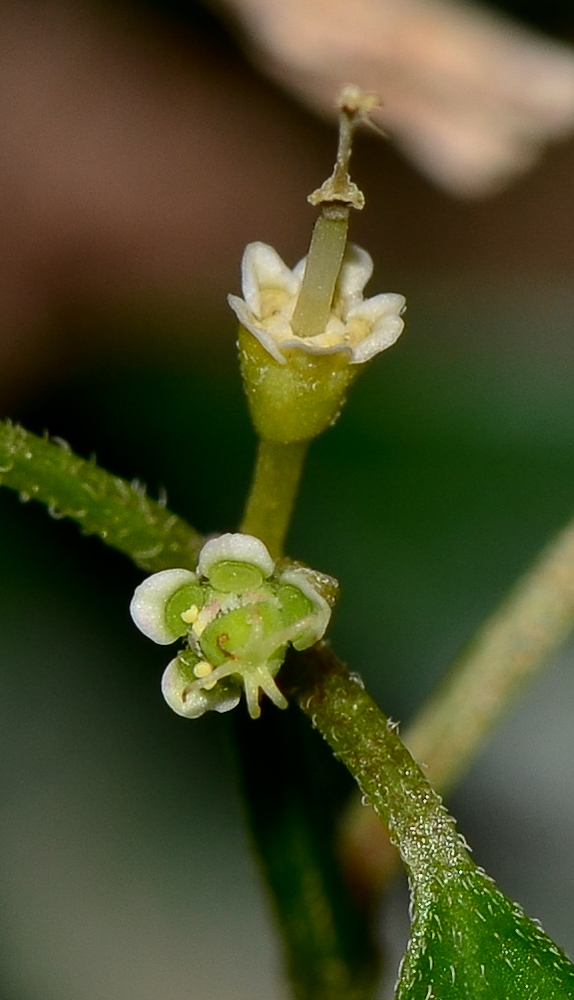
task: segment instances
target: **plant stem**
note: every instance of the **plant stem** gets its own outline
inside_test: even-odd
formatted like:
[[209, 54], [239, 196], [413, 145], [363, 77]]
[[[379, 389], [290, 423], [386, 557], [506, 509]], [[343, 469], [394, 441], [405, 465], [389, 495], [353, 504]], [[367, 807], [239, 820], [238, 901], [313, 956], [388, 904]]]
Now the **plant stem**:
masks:
[[255, 535], [264, 542], [273, 557], [277, 559], [282, 555], [284, 542], [296, 496], [304, 462], [309, 445], [309, 441], [299, 441], [285, 444], [260, 438], [253, 479], [240, 529], [241, 532]]
[[151, 571], [174, 567], [195, 569], [198, 553], [203, 541], [202, 537], [182, 519], [146, 495], [145, 487], [137, 481], [129, 482], [74, 454], [66, 442], [39, 437], [9, 422], [0, 422], [0, 483], [19, 492], [21, 501], [36, 499], [46, 504], [51, 515], [58, 518], [69, 517], [80, 526], [84, 534], [96, 534], [108, 545], [128, 555], [139, 567]]
[[433, 872], [470, 865], [469, 858], [455, 825], [438, 796], [398, 736], [395, 725], [383, 713], [365, 691], [359, 677], [350, 674], [325, 643], [320, 643], [304, 653], [290, 656], [281, 676], [288, 693], [294, 696], [301, 708], [330, 745], [333, 751], [354, 777], [364, 797], [387, 827], [391, 841], [397, 847], [412, 880], [422, 883], [432, 867]]
[[[424, 763], [427, 776], [441, 793], [449, 791], [467, 770], [490, 732], [516, 699], [525, 685], [538, 674], [574, 629], [574, 522], [570, 522], [544, 550], [455, 661], [442, 682], [405, 731], [404, 740], [415, 759]], [[358, 800], [349, 806], [342, 832], [342, 852], [353, 882], [371, 904], [385, 882], [396, 868], [396, 860], [389, 848], [388, 838], [374, 815], [359, 806]]]

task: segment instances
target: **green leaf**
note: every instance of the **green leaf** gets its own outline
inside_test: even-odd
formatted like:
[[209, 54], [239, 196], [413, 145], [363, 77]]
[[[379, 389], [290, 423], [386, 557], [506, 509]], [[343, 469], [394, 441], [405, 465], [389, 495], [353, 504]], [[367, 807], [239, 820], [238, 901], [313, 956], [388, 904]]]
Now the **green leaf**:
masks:
[[468, 867], [429, 879], [424, 886], [415, 883], [413, 887], [413, 920], [410, 940], [397, 987], [396, 1000], [524, 1000], [563, 1000], [574, 997], [574, 966], [537, 924], [526, 916], [518, 905], [506, 898], [487, 875], [469, 860]]
[[397, 1000], [574, 1000], [574, 966], [536, 923], [525, 916], [520, 907], [506, 898], [487, 875], [476, 866], [444, 805], [398, 736], [397, 729], [365, 692], [359, 676], [350, 675], [326, 644], [321, 643], [300, 655], [291, 654], [282, 673], [286, 692], [292, 694], [357, 781], [365, 799], [386, 824], [391, 840], [397, 847], [409, 876], [412, 896], [412, 932], [397, 985]]
[[129, 482], [98, 467], [93, 460], [87, 461], [74, 454], [66, 442], [39, 437], [10, 422], [0, 422], [0, 483], [19, 492], [21, 501], [35, 499], [45, 503], [53, 517], [69, 517], [81, 526], [84, 535], [96, 534], [108, 545], [128, 555], [141, 568], [153, 571], [172, 567], [195, 568], [198, 552], [203, 542], [202, 537], [182, 519], [146, 495], [145, 488], [137, 481]]

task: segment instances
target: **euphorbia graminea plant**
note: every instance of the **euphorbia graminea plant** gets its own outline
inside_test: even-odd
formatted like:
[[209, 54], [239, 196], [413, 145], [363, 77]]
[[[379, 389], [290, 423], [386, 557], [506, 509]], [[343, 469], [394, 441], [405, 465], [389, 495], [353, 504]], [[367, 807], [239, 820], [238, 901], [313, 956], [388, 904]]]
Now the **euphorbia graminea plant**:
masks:
[[[267, 760], [302, 760], [299, 729], [283, 711], [292, 701], [307, 715], [358, 783], [362, 796], [384, 823], [408, 873], [412, 896], [412, 930], [396, 988], [396, 1000], [563, 1000], [574, 997], [574, 967], [542, 930], [502, 894], [471, 858], [451, 816], [385, 716], [329, 648], [324, 639], [338, 594], [337, 580], [284, 556], [284, 541], [309, 442], [337, 421], [349, 388], [362, 367], [396, 342], [403, 328], [404, 297], [388, 292], [364, 296], [374, 266], [367, 251], [346, 242], [350, 210], [363, 208], [364, 197], [348, 176], [353, 129], [367, 117], [374, 99], [349, 86], [341, 95], [339, 149], [333, 174], [309, 199], [320, 209], [307, 256], [291, 269], [273, 248], [256, 241], [244, 250], [241, 294], [228, 300], [239, 322], [239, 357], [246, 394], [259, 445], [252, 486], [238, 531], [203, 539], [183, 521], [130, 485], [58, 445], [7, 423], [0, 428], [0, 476], [3, 484], [42, 501], [123, 552], [150, 574], [137, 587], [130, 606], [135, 623], [154, 643], [178, 646], [164, 670], [161, 689], [169, 708], [189, 719], [236, 710], [238, 754], [253, 832], [275, 900], [294, 996], [308, 1000], [368, 1000], [378, 989], [369, 918], [353, 898], [333, 847], [336, 825], [314, 807], [324, 794], [303, 766], [259, 781]], [[489, 671], [509, 680], [489, 715], [498, 714], [515, 677], [533, 671], [573, 626], [574, 601], [557, 601], [557, 587], [574, 592], [573, 571], [563, 584], [555, 569], [572, 556], [572, 529], [568, 529], [539, 561], [511, 599], [484, 628], [475, 647], [414, 729], [413, 742], [423, 747], [426, 761], [456, 745], [457, 756], [448, 779], [472, 752], [489, 721], [483, 707], [475, 727], [453, 710], [461, 693]], [[550, 606], [558, 612], [538, 617], [538, 630], [525, 655], [522, 637], [534, 614]], [[521, 649], [519, 669], [513, 652]], [[437, 769], [439, 783], [448, 777]]]

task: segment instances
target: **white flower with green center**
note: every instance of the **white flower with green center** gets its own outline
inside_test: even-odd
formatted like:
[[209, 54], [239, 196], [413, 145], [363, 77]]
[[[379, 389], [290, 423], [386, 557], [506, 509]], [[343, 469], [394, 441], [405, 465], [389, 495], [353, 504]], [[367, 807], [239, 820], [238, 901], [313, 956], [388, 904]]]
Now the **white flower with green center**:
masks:
[[183, 638], [185, 647], [170, 662], [163, 675], [162, 692], [170, 707], [181, 716], [196, 718], [211, 710], [226, 712], [238, 705], [243, 688], [250, 714], [254, 719], [260, 715], [259, 695], [261, 690], [281, 709], [288, 703], [274, 681], [290, 643], [297, 649], [307, 648], [323, 636], [329, 623], [336, 584], [332, 579], [295, 564], [277, 566], [263, 543], [252, 535], [227, 534], [208, 541], [201, 550], [196, 573], [183, 569], [167, 569], [151, 575], [137, 587], [130, 608], [135, 623], [146, 636], [163, 645]]
[[365, 199], [348, 174], [354, 129], [367, 118], [377, 100], [353, 87], [345, 88], [340, 96], [339, 144], [333, 173], [307, 200], [320, 208], [307, 255], [291, 270], [272, 247], [260, 242], [249, 243], [244, 252], [241, 269], [243, 298], [232, 294], [227, 298], [240, 323], [238, 341], [242, 375], [254, 427], [262, 442], [287, 445], [307, 443], [331, 426], [339, 416], [349, 388], [364, 364], [395, 343], [403, 330], [404, 296], [390, 292], [365, 298], [363, 292], [373, 272], [373, 263], [367, 251], [346, 242], [351, 208], [362, 209]]
[[298, 336], [293, 332], [291, 323], [303, 281], [307, 258], [303, 258], [291, 271], [272, 246], [256, 241], [245, 248], [242, 264], [242, 288], [244, 299], [230, 294], [228, 301], [243, 327], [253, 334], [273, 359], [281, 365], [287, 364], [286, 351], [297, 350], [316, 355], [344, 352], [350, 364], [362, 364], [394, 344], [403, 330], [404, 323], [401, 317], [405, 307], [405, 298], [400, 294], [384, 293], [365, 300], [362, 291], [373, 273], [373, 263], [369, 253], [352, 243], [346, 250], [326, 326], [314, 336]]

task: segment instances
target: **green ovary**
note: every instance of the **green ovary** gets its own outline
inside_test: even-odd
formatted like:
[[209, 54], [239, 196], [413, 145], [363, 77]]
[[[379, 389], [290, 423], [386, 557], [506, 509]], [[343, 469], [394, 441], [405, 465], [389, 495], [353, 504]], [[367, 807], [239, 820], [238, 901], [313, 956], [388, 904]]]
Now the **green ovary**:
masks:
[[[289, 642], [295, 641], [305, 628], [314, 610], [313, 602], [296, 586], [286, 583], [263, 583], [258, 569], [249, 565], [227, 561], [217, 565], [223, 573], [217, 576], [218, 589], [189, 584], [170, 599], [168, 610], [171, 618], [185, 625], [186, 617], [191, 621], [185, 629], [189, 636], [190, 648], [178, 654], [181, 673], [196, 687], [207, 691], [226, 678], [234, 677], [244, 688], [249, 713], [254, 719], [260, 715], [259, 694], [262, 690], [278, 707], [285, 708], [287, 702], [274, 680], [283, 662]], [[240, 606], [220, 613], [201, 630], [196, 610], [207, 603], [207, 593], [217, 601], [226, 594], [236, 594], [235, 600], [245, 602]], [[240, 586], [246, 586], [243, 599], [237, 592]]]
[[220, 666], [230, 658], [237, 659], [238, 673], [242, 673], [241, 665], [245, 662], [266, 661], [268, 657], [269, 641], [275, 633], [281, 632], [283, 628], [283, 619], [281, 610], [273, 601], [243, 606], [219, 617], [207, 626], [200, 638], [200, 645], [207, 661], [215, 667]]

